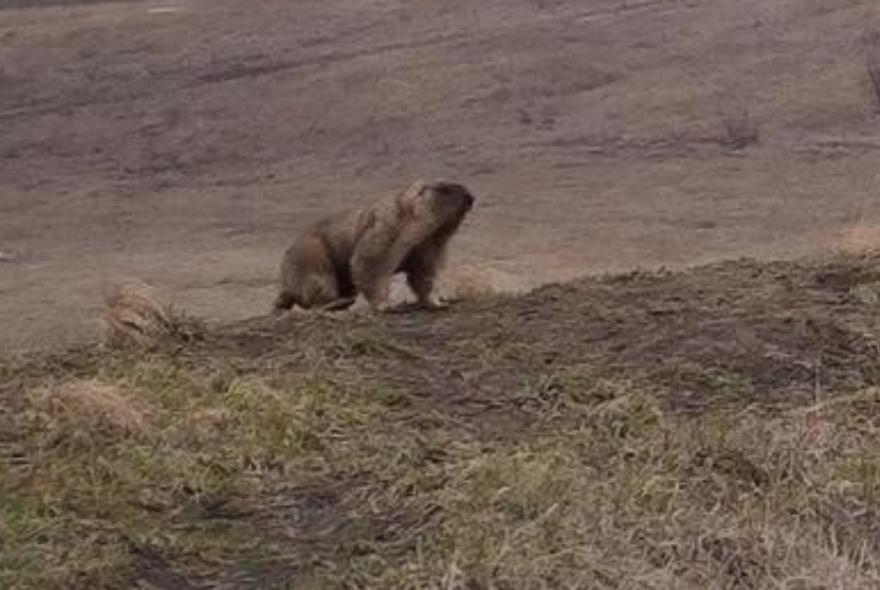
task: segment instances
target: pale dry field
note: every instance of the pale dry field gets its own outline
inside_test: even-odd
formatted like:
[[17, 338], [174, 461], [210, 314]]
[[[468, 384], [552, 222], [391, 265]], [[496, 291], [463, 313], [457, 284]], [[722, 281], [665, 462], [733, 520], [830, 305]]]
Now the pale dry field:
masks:
[[159, 2], [0, 2], [0, 345], [13, 351], [92, 339], [105, 288], [120, 277], [140, 277], [160, 286], [189, 309], [214, 321], [265, 313], [272, 301], [278, 257], [296, 232], [324, 212], [407, 184], [415, 177], [445, 176], [468, 184], [481, 200], [457, 241], [450, 276], [481, 274], [498, 290], [516, 290], [577, 275], [638, 267], [675, 266], [740, 256], [787, 257], [835, 248], [875, 245], [880, 237], [880, 122], [865, 63], [880, 31], [880, 10], [874, 0], [588, 0], [479, 1], [327, 0], [236, 2], [226, 0]]

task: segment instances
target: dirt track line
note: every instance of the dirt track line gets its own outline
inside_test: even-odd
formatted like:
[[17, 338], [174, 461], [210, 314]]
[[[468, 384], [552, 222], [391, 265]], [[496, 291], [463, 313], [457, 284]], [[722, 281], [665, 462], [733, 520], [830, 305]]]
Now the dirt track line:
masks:
[[261, 76], [287, 70], [317, 65], [328, 65], [368, 57], [374, 57], [403, 50], [418, 49], [439, 45], [468, 37], [466, 33], [453, 33], [440, 35], [419, 41], [393, 43], [370, 49], [331, 53], [301, 60], [284, 61], [271, 64], [232, 67], [224, 71], [208, 73], [199, 77], [199, 81], [203, 83], [218, 83]]
[[802, 152], [817, 153], [857, 152], [862, 153], [880, 150], [880, 140], [860, 139], [824, 139], [822, 140], [808, 141], [796, 147], [795, 151]]
[[610, 17], [612, 18], [624, 15], [628, 16], [644, 12], [649, 12], [656, 11], [664, 13], [674, 11], [680, 7], [674, 6], [670, 6], [664, 10], [658, 10], [670, 5], [684, 4], [681, 8], [687, 9], [696, 7], [695, 3], [689, 3], [685, 0], [648, 0], [644, 2], [631, 4], [624, 2], [623, 6], [585, 11], [585, 12], [575, 18], [575, 22], [592, 22], [604, 17]]
[[39, 117], [72, 111], [92, 106], [116, 104], [140, 98], [147, 98], [159, 93], [152, 94], [140, 93], [114, 97], [101, 100], [81, 101], [70, 103], [49, 105], [42, 107], [28, 109], [24, 108], [0, 112], [0, 121], [22, 118], [30, 118]]
[[9, 10], [20, 10], [24, 11], [45, 9], [70, 8], [78, 6], [94, 6], [104, 4], [124, 4], [128, 2], [141, 2], [144, 0], [0, 0], [0, 11]]
[[[261, 65], [232, 67], [225, 71], [209, 73], [198, 77], [202, 83], [218, 83], [267, 75], [282, 71], [317, 65], [327, 65], [367, 57], [374, 57], [402, 50], [418, 49], [440, 45], [453, 41], [476, 37], [479, 30], [466, 33], [453, 33], [440, 35], [419, 41], [403, 42], [394, 43], [371, 49], [332, 53], [306, 59], [285, 61]], [[572, 18], [578, 21], [587, 21], [596, 16], [607, 16], [636, 11], [644, 11], [670, 4], [680, 4], [682, 0], [650, 0], [637, 5], [591, 10], [573, 15], [555, 15], [509, 26], [496, 27], [491, 30], [492, 34], [504, 34]], [[683, 8], [692, 8], [686, 4]]]
[[[442, 34], [416, 41], [396, 42], [369, 49], [365, 48], [326, 54], [300, 59], [248, 66], [238, 64], [219, 71], [208, 72], [196, 76], [196, 82], [180, 84], [179, 88], [192, 87], [201, 84], [215, 84], [270, 75], [285, 71], [317, 66], [325, 66], [360, 59], [380, 56], [399, 51], [427, 48], [461, 40], [480, 38], [484, 35], [498, 36], [554, 24], [562, 20], [573, 20], [577, 22], [589, 22], [600, 17], [612, 17], [625, 13], [646, 12], [667, 6], [673, 11], [684, 0], [648, 0], [637, 4], [592, 9], [570, 14], [554, 14], [504, 26], [497, 26], [485, 31], [478, 30]], [[168, 89], [157, 91], [141, 91], [120, 96], [61, 104], [47, 105], [36, 108], [22, 108], [0, 112], [0, 121], [38, 117], [76, 110], [96, 105], [111, 105], [148, 98], [167, 93]], [[183, 71], [177, 75], [182, 79], [190, 72]], [[685, 9], [694, 8], [689, 3], [681, 7]]]
[[[374, 57], [398, 51], [425, 48], [463, 39], [470, 36], [464, 33], [450, 33], [418, 41], [393, 43], [375, 48], [333, 53], [302, 59], [250, 66], [237, 65], [224, 70], [205, 73], [196, 77], [196, 82], [180, 84], [180, 88], [197, 86], [203, 84], [213, 84], [268, 75], [283, 71], [299, 69], [314, 66], [324, 66], [364, 58]], [[0, 121], [27, 118], [39, 117], [101, 105], [109, 105], [149, 98], [161, 94], [167, 94], [167, 89], [150, 92], [139, 92], [101, 99], [87, 100], [70, 103], [48, 105], [36, 108], [21, 108], [0, 112]]]
[[[717, 136], [638, 138], [578, 136], [539, 142], [525, 142], [520, 144], [522, 148], [545, 150], [562, 150], [562, 155], [571, 157], [592, 156], [619, 157], [624, 156], [659, 157], [693, 157], [702, 154], [718, 154], [720, 149], [729, 152], [745, 151], [749, 146], [736, 147], [729, 139], [720, 134]], [[557, 166], [563, 168], [570, 166], [565, 162], [558, 162]]]

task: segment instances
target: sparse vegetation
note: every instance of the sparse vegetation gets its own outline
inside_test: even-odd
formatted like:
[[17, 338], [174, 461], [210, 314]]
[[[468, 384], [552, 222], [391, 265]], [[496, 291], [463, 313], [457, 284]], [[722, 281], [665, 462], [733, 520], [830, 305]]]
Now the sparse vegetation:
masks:
[[[733, 263], [679, 273], [638, 274], [549, 287], [526, 297], [462, 302], [453, 312], [394, 314], [381, 319], [306, 317], [264, 319], [206, 331], [202, 340], [137, 348], [84, 349], [0, 364], [0, 588], [188, 588], [203, 585], [241, 588], [876, 588], [880, 582], [880, 468], [876, 459], [880, 451], [876, 303], [856, 295], [861, 286], [877, 281], [880, 257], [866, 255], [806, 265]], [[821, 401], [814, 401], [815, 376], [805, 364], [822, 350]]]

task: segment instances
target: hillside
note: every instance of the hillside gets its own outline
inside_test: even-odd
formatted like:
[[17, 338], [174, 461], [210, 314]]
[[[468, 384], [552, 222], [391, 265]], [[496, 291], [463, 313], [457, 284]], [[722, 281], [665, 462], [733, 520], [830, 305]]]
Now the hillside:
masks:
[[453, 271], [469, 266], [488, 276], [496, 289], [513, 292], [590, 273], [697, 264], [743, 256], [762, 258], [794, 257], [834, 248], [880, 246], [877, 170], [880, 122], [866, 62], [879, 59], [880, 11], [875, 0], [449, 0], [440, 3], [408, 0], [181, 0], [147, 1], [20, 0], [0, 2], [0, 345], [18, 351], [92, 340], [103, 287], [122, 277], [141, 277], [168, 290], [178, 302], [212, 320], [234, 320], [262, 313], [271, 305], [278, 259], [295, 234], [322, 214], [408, 185], [414, 178], [442, 176], [466, 184], [478, 197], [477, 207], [455, 244]]
[[477, 296], [441, 313], [360, 314], [260, 318], [206, 328], [197, 339], [160, 341], [148, 352], [127, 347], [85, 347], [3, 361], [0, 376], [0, 586], [7, 588], [680, 588], [876, 588], [880, 583], [878, 425], [880, 253], [795, 262], [736, 261], [672, 272], [618, 274], [547, 286], [525, 296]]

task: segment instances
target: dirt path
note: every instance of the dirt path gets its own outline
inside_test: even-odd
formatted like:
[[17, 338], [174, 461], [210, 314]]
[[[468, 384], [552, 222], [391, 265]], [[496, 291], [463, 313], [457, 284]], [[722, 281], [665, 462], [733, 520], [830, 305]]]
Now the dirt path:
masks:
[[186, 2], [53, 2], [1, 4], [0, 21], [0, 346], [15, 350], [61, 344], [91, 336], [106, 283], [125, 276], [140, 276], [165, 288], [181, 303], [215, 320], [262, 313], [271, 302], [277, 258], [294, 233], [321, 213], [377, 192], [396, 189], [417, 176], [447, 176], [469, 184], [481, 199], [458, 242], [451, 274], [478, 267], [497, 289], [525, 288], [545, 281], [612, 269], [688, 264], [741, 255], [786, 256], [841, 246], [873, 245], [880, 241], [877, 161], [880, 156], [880, 122], [868, 85], [864, 56], [880, 30], [880, 10], [872, 0], [708, 0], [465, 2], [265, 0], [258, 3], [197, 0]]

